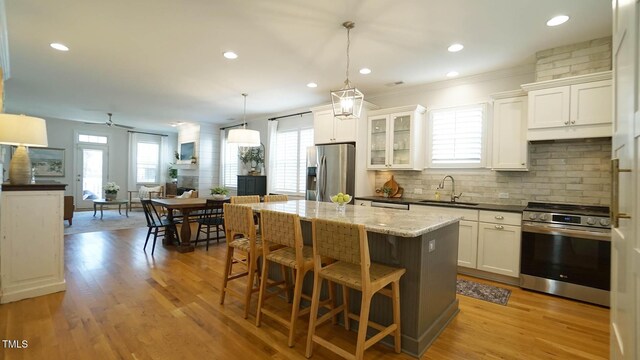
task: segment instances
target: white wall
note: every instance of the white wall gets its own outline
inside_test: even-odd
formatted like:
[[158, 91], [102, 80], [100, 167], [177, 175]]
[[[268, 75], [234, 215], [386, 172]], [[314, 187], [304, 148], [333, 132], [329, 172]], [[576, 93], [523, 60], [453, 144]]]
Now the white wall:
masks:
[[428, 109], [448, 107], [490, 101], [490, 94], [506, 91], [520, 89], [521, 84], [533, 82], [535, 77], [533, 64], [525, 66], [456, 79], [391, 91], [379, 94], [365, 95], [366, 100], [379, 106], [385, 108], [415, 104], [423, 105]]
[[[127, 188], [128, 164], [128, 131], [123, 128], [84, 124], [81, 122], [47, 117], [43, 117], [46, 121], [47, 127], [48, 143], [48, 147], [65, 149], [65, 177], [38, 177], [37, 180], [50, 180], [60, 182], [68, 185], [65, 191], [65, 195], [74, 195], [74, 191], [76, 174], [75, 164], [74, 135], [75, 131], [85, 131], [97, 134], [108, 136], [109, 140], [109, 170], [108, 179], [115, 182], [121, 186], [121, 191], [124, 195], [129, 189]], [[170, 134], [168, 142], [169, 146], [169, 153], [172, 154], [175, 149], [176, 139], [176, 134]], [[5, 166], [8, 170], [9, 159], [5, 159]]]

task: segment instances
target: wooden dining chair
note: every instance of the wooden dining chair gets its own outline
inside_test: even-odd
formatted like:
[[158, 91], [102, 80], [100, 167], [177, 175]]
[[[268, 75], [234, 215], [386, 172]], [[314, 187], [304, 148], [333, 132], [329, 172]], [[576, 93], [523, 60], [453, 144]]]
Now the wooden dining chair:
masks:
[[230, 199], [231, 204], [241, 204], [256, 203], [260, 203], [260, 196], [258, 195], [248, 195], [246, 196], [232, 196]]
[[200, 240], [200, 235], [205, 233], [206, 249], [208, 252], [209, 245], [209, 241], [212, 240], [211, 235], [212, 228], [215, 228], [216, 237], [215, 238], [218, 244], [220, 239], [220, 234], [221, 228], [224, 235], [224, 231], [223, 202], [207, 198], [205, 208], [199, 215], [195, 221], [198, 225], [196, 238], [194, 242], [195, 247]]
[[[259, 287], [254, 287], [254, 283], [258, 270], [258, 264], [257, 257], [262, 255], [262, 243], [257, 237], [253, 214], [251, 207], [241, 205], [225, 203], [223, 208], [224, 210], [224, 224], [227, 248], [225, 268], [221, 290], [220, 304], [224, 304], [225, 296], [227, 292], [244, 300], [244, 318], [248, 318], [251, 297], [252, 293], [259, 291]], [[237, 250], [246, 256], [246, 271], [233, 273], [233, 265], [238, 264], [242, 262], [234, 258], [234, 254]], [[244, 294], [238, 292], [232, 288], [228, 287], [229, 281], [245, 277], [247, 278]]]
[[263, 201], [266, 202], [286, 201], [288, 201], [288, 195], [275, 194], [273, 195], [266, 195], [263, 197]]
[[[299, 316], [309, 313], [310, 307], [300, 311], [300, 303], [303, 296], [302, 291], [303, 282], [306, 272], [313, 270], [313, 255], [311, 246], [303, 246], [303, 242], [299, 215], [266, 210], [261, 210], [261, 225], [263, 260], [262, 272], [256, 317], [256, 326], [261, 326], [261, 316], [266, 315], [282, 324], [289, 329], [288, 340], [288, 346], [293, 347], [295, 330]], [[270, 288], [274, 284], [268, 284], [269, 280], [268, 273], [270, 263], [276, 264], [293, 269], [295, 282], [292, 309], [288, 320], [263, 307], [265, 299], [289, 291], [289, 284], [285, 275], [283, 286], [279, 291], [267, 293], [267, 284]], [[308, 296], [304, 296], [307, 300], [311, 300]], [[281, 247], [273, 250], [277, 245]]]
[[[394, 349], [397, 354], [401, 351], [400, 316], [400, 301], [399, 280], [407, 270], [370, 262], [368, 240], [364, 225], [353, 224], [328, 220], [312, 219], [313, 254], [314, 258], [314, 282], [306, 350], [306, 358], [312, 356], [313, 344], [317, 343], [348, 359], [362, 359], [365, 350], [388, 335], [394, 336]], [[345, 328], [349, 330], [349, 319], [359, 321], [355, 354], [350, 353], [316, 334], [315, 329], [337, 311], [345, 311]], [[322, 278], [343, 285], [343, 304], [318, 319], [319, 297], [319, 288]], [[369, 321], [371, 299], [377, 292], [392, 299], [393, 322], [388, 327]], [[349, 313], [349, 288], [361, 291], [362, 297], [359, 315]], [[367, 330], [369, 326], [380, 331], [366, 341]], [[321, 256], [336, 260], [329, 264], [323, 264], [320, 260]], [[391, 289], [386, 287], [391, 284]]]
[[145, 250], [151, 234], [153, 232], [154, 237], [153, 238], [152, 250], [151, 254], [154, 255], [155, 247], [158, 236], [165, 236], [169, 230], [175, 235], [175, 238], [179, 240], [179, 236], [176, 227], [176, 222], [165, 219], [162, 218], [157, 211], [151, 200], [140, 199], [140, 201], [142, 206], [147, 224], [148, 230], [143, 250]]

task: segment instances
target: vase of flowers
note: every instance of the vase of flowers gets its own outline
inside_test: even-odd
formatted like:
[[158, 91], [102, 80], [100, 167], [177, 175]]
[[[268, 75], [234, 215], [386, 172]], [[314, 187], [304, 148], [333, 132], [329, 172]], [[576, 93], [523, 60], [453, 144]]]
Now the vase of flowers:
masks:
[[215, 187], [210, 189], [212, 197], [215, 200], [223, 200], [229, 194], [229, 190], [227, 188], [223, 187]]
[[114, 182], [107, 182], [105, 186], [104, 187], [105, 195], [105, 199], [108, 200], [114, 200], [117, 198], [117, 194], [120, 189], [120, 187]]

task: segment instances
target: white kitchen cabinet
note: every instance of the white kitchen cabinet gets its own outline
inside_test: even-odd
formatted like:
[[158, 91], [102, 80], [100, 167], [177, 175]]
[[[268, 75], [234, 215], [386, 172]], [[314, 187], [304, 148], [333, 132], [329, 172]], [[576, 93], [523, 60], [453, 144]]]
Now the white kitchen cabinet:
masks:
[[560, 87], [530, 91], [528, 95], [529, 100], [528, 121], [528, 129], [533, 129], [563, 127], [569, 125], [570, 107], [570, 86]]
[[528, 125], [527, 140], [548, 140], [599, 137], [611, 136], [612, 108], [612, 98], [611, 71], [521, 85], [523, 89], [528, 91]]
[[516, 213], [510, 213], [481, 210], [478, 228], [478, 238], [477, 269], [490, 272], [513, 277], [518, 277], [520, 265], [521, 221], [521, 215]]
[[[521, 213], [465, 209], [453, 207], [430, 206], [411, 204], [410, 211], [463, 217], [459, 223], [458, 256], [458, 266], [507, 276], [515, 278], [519, 276], [521, 227]], [[475, 276], [483, 276], [478, 271]]]
[[389, 169], [402, 169], [421, 170], [424, 165], [424, 137], [423, 133], [426, 109], [418, 105], [404, 107], [379, 110], [370, 113], [368, 120], [368, 145], [367, 168], [372, 170]]
[[478, 226], [479, 215], [477, 210], [463, 209], [452, 207], [428, 206], [422, 205], [410, 204], [410, 211], [415, 212], [425, 212], [423, 213], [457, 216], [462, 218], [459, 223], [458, 256], [458, 266], [476, 268], [477, 250]]
[[515, 92], [508, 92], [491, 95], [495, 100], [493, 104], [493, 139], [492, 170], [518, 171], [528, 171], [527, 113], [527, 95], [523, 96], [521, 91]]
[[333, 114], [333, 109], [314, 112], [314, 143], [317, 144], [338, 143], [349, 142], [356, 142], [357, 138], [357, 121], [360, 119], [349, 119], [343, 120], [335, 118]]
[[477, 242], [478, 226], [478, 221], [473, 221], [461, 220], [459, 223], [459, 231], [458, 258], [457, 265], [470, 268], [476, 268], [477, 264], [477, 250], [478, 246]]
[[360, 200], [356, 199], [354, 205], [358, 206], [362, 206], [371, 207], [371, 201], [365, 200]]
[[0, 199], [0, 303], [6, 303], [65, 290], [64, 267], [63, 206], [64, 189], [66, 185], [13, 185], [3, 184]]

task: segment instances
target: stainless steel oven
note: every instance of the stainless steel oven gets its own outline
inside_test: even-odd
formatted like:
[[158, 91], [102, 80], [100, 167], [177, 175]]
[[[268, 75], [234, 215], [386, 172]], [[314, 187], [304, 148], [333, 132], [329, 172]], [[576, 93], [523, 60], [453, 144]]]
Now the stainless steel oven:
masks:
[[609, 306], [611, 244], [610, 237], [610, 223], [607, 207], [540, 203], [529, 203], [523, 214], [522, 230], [520, 283], [521, 287], [576, 299], [605, 306]]

